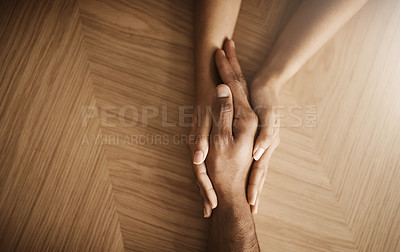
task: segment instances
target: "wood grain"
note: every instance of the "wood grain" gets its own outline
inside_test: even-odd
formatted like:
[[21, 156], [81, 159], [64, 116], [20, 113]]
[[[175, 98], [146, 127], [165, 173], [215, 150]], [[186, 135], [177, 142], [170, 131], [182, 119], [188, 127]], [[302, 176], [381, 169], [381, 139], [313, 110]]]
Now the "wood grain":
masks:
[[78, 5], [72, 1], [59, 5], [55, 2], [27, 2], [2, 7], [2, 11], [12, 13], [6, 23], [10, 26], [2, 30], [1, 71], [1, 123], [0, 218], [0, 246], [2, 251], [55, 251], [108, 250], [117, 251], [123, 249], [122, 238], [106, 161], [101, 146], [83, 146], [80, 139], [85, 134], [94, 133], [100, 130], [99, 122], [93, 121], [83, 129], [81, 121], [81, 106], [95, 104], [79, 17]]
[[[201, 201], [194, 183], [190, 162], [184, 139], [188, 127], [180, 122], [179, 110], [193, 103], [193, 2], [184, 0], [164, 1], [114, 1], [104, 0], [52, 1], [1, 1], [0, 6], [0, 126], [0, 251], [206, 251], [207, 221], [203, 219]], [[264, 251], [400, 251], [400, 227], [400, 131], [400, 70], [400, 4], [394, 0], [372, 1], [290, 80], [280, 94], [284, 124], [281, 131], [282, 143], [272, 158], [259, 212], [255, 218], [260, 245]], [[268, 53], [277, 35], [300, 1], [248, 1], [243, 2], [234, 38], [246, 77], [251, 80]], [[158, 113], [146, 120], [146, 114]]]

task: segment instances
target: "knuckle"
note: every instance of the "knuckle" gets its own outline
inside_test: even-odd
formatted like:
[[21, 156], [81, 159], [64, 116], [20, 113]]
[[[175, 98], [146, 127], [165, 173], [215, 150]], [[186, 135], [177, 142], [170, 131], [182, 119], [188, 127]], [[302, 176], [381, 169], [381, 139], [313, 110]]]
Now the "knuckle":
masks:
[[194, 172], [196, 172], [196, 177], [197, 175], [198, 180], [200, 180], [202, 176], [203, 177], [205, 175], [207, 175], [205, 171], [199, 170], [198, 169]]
[[236, 131], [240, 132], [244, 132], [248, 131], [248, 127], [247, 123], [245, 119], [241, 118], [242, 119], [238, 119], [234, 121], [234, 125], [233, 126], [235, 130]]
[[218, 111], [219, 115], [223, 117], [228, 115], [233, 111], [233, 107], [232, 103], [225, 101], [227, 100], [223, 100], [218, 102]]
[[243, 131], [247, 131], [251, 132], [256, 131], [256, 130], [258, 127], [258, 118], [256, 114], [254, 112], [250, 111], [247, 113], [242, 114], [244, 115], [243, 117], [237, 120], [237, 125], [238, 130]]
[[251, 126], [252, 130], [253, 128], [257, 128], [258, 126], [258, 119], [257, 115], [253, 112], [250, 113], [248, 115], [247, 121], [250, 128]]

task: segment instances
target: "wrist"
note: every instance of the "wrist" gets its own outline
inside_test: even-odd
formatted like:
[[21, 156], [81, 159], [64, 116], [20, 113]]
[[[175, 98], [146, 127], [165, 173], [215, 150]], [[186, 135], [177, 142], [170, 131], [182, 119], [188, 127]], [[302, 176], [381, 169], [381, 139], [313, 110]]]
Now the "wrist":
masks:
[[251, 88], [262, 89], [264, 89], [277, 95], [279, 94], [280, 90], [284, 83], [283, 79], [284, 79], [282, 75], [276, 72], [271, 72], [263, 71], [261, 70], [255, 77], [253, 81], [251, 83]]
[[264, 97], [269, 97], [270, 99], [274, 97], [278, 97], [281, 87], [278, 82], [271, 80], [267, 80], [269, 81], [262, 81], [264, 82], [258, 81], [253, 82], [251, 88], [250, 87], [250, 92], [252, 92], [252, 95], [256, 95], [257, 96], [261, 95]]
[[239, 185], [235, 185], [229, 182], [225, 182], [224, 186], [215, 186], [215, 190], [218, 198], [218, 201], [223, 205], [230, 205], [235, 204], [239, 202], [247, 202], [246, 197], [246, 188], [245, 183]]
[[247, 198], [244, 190], [240, 192], [236, 191], [235, 192], [219, 194], [217, 192], [218, 202], [218, 207], [221, 208], [228, 209], [235, 208], [239, 208], [244, 205], [248, 206]]

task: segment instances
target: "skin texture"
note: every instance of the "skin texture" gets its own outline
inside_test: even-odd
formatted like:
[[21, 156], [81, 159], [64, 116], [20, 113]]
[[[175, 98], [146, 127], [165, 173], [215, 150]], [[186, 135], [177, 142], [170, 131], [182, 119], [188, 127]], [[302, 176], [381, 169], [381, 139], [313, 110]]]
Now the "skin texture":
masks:
[[[253, 213], [257, 212], [261, 192], [267, 173], [269, 161], [273, 152], [279, 144], [279, 117], [273, 109], [279, 105], [278, 97], [280, 89], [346, 22], [354, 16], [368, 0], [303, 0], [277, 39], [267, 58], [254, 79], [249, 85], [250, 102], [259, 119], [259, 133], [256, 138], [253, 150], [253, 156], [256, 161], [252, 166], [247, 191], [247, 199]], [[205, 0], [196, 2], [195, 13], [195, 66], [196, 106], [201, 109], [195, 110], [192, 129], [190, 134], [195, 136], [196, 141], [190, 144], [196, 178], [203, 200], [205, 211], [205, 217], [209, 217], [213, 208], [217, 207], [218, 201], [213, 185], [207, 173], [207, 168], [204, 162], [209, 151], [209, 136], [211, 128], [210, 116], [205, 108], [211, 106], [215, 86], [218, 82], [214, 62], [212, 58], [216, 49], [220, 48], [226, 38], [231, 38], [237, 19], [241, 1]], [[223, 46], [227, 56], [231, 59], [235, 49], [233, 45], [229, 43]]]

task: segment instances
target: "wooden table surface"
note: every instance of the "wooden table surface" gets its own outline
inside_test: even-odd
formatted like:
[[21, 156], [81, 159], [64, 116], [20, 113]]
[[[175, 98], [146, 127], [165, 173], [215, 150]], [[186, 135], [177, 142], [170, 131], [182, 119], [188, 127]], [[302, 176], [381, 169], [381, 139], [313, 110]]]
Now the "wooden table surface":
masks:
[[[180, 122], [179, 113], [193, 103], [193, 1], [114, 1], [110, 0], [10, 1], [0, 1], [0, 251], [205, 251], [208, 223], [202, 217], [202, 204], [196, 188], [184, 139], [189, 118]], [[290, 80], [281, 93], [282, 115], [281, 144], [272, 158], [259, 212], [254, 218], [262, 251], [400, 251], [400, 2], [395, 0], [371, 0], [351, 21]], [[250, 82], [267, 54], [276, 36], [297, 6], [298, 0], [244, 0], [234, 37], [245, 75]]]

